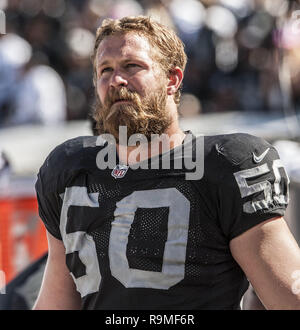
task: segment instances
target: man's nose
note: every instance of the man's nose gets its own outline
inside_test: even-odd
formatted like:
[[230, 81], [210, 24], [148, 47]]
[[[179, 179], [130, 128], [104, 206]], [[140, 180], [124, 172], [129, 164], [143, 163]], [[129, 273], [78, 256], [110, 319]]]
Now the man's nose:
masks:
[[126, 78], [121, 72], [117, 71], [115, 71], [111, 78], [110, 86], [112, 87], [127, 86], [128, 84], [128, 82]]

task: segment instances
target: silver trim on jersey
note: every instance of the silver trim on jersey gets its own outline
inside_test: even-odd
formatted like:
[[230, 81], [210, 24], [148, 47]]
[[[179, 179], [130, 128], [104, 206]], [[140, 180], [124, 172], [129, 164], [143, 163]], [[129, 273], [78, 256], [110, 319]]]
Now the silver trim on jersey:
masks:
[[78, 231], [71, 233], [67, 233], [66, 230], [67, 222], [74, 221], [72, 218], [68, 218], [68, 211], [70, 206], [76, 206], [99, 207], [98, 199], [99, 193], [88, 193], [86, 187], [80, 187], [75, 186], [71, 187], [67, 187], [64, 194], [61, 195], [63, 203], [60, 220], [60, 230], [67, 254], [78, 251], [78, 256], [86, 268], [86, 274], [76, 279], [73, 274], [70, 273], [76, 285], [77, 291], [81, 293], [81, 298], [87, 295], [98, 291], [101, 281], [101, 277], [97, 254], [95, 243], [92, 237], [83, 231]]

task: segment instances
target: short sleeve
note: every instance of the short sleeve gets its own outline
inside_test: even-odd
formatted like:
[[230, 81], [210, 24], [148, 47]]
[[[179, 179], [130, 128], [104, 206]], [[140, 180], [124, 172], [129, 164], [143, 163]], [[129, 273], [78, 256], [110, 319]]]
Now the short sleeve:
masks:
[[275, 148], [270, 144], [262, 139], [246, 134], [226, 143], [219, 148], [223, 158], [220, 180], [218, 190], [219, 198], [220, 224], [224, 233], [230, 240], [246, 231], [252, 227], [264, 221], [269, 219], [283, 216], [289, 201], [289, 179], [283, 165]]
[[50, 191], [44, 185], [41, 170], [38, 175], [38, 179], [35, 186], [36, 190], [39, 212], [40, 218], [41, 218], [48, 232], [56, 238], [62, 240], [59, 228], [61, 207], [62, 207], [62, 202], [59, 197], [57, 193]]
[[[55, 237], [61, 240], [60, 223], [61, 212], [63, 204], [63, 196], [65, 190], [75, 177], [84, 171], [89, 171], [91, 168], [94, 169], [96, 165], [94, 161], [98, 151], [97, 147], [97, 137], [87, 136], [80, 136], [66, 141], [56, 147], [52, 150], [39, 170], [37, 182], [35, 187], [36, 191], [40, 216], [48, 231]], [[90, 151], [92, 147], [93, 152]]]

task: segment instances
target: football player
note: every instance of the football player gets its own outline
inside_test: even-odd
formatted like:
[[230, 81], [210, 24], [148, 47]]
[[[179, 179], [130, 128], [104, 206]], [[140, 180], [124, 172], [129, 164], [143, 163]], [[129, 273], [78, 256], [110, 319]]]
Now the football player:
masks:
[[[245, 134], [194, 137], [191, 132], [183, 132], [179, 126], [177, 112], [186, 60], [183, 44], [173, 31], [147, 17], [139, 16], [105, 21], [97, 32], [93, 59], [95, 88], [98, 102], [94, 114], [99, 136], [80, 137], [66, 141], [53, 150], [39, 171], [36, 187], [40, 215], [46, 226], [49, 244], [49, 255], [42, 285], [34, 309], [104, 309], [108, 310], [161, 309], [239, 309], [241, 299], [250, 281], [266, 309], [300, 309], [300, 295], [295, 281], [300, 269], [300, 255], [299, 248], [283, 217], [288, 201], [288, 178], [275, 148], [261, 138]], [[202, 175], [188, 177], [194, 170], [185, 159], [203, 161]], [[162, 139], [153, 153], [152, 148], [156, 137], [164, 134], [171, 140], [168, 150], [162, 148]], [[130, 137], [137, 134], [141, 140], [135, 145], [129, 143]], [[120, 132], [124, 126], [128, 135], [124, 137]], [[170, 160], [169, 166], [163, 166], [165, 158]], [[191, 153], [177, 152], [184, 149]]]

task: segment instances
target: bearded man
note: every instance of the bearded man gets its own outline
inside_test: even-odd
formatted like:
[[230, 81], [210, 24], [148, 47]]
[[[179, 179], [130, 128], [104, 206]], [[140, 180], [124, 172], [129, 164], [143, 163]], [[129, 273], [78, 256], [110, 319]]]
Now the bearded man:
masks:
[[[245, 134], [234, 134], [187, 138], [193, 133], [180, 130], [177, 112], [186, 61], [183, 44], [173, 31], [147, 17], [139, 16], [105, 21], [97, 32], [93, 59], [94, 79], [97, 101], [94, 116], [99, 136], [75, 138], [60, 145], [50, 154], [40, 170], [36, 186], [40, 215], [46, 226], [49, 244], [49, 255], [40, 294], [33, 309], [153, 309], [239, 309], [241, 300], [250, 282], [266, 308], [275, 309], [300, 309], [300, 295], [295, 283], [300, 267], [300, 255], [299, 248], [283, 217], [288, 201], [288, 178], [274, 147], [260, 138]], [[102, 151], [108, 147], [107, 135], [115, 139], [114, 151], [117, 167], [100, 167], [105, 160]], [[186, 158], [200, 158], [203, 162], [203, 175], [199, 178], [188, 179], [187, 174], [192, 171], [184, 162]], [[153, 136], [164, 135], [172, 140], [167, 151], [159, 146], [153, 154]], [[152, 168], [132, 167], [148, 163], [154, 158], [161, 160], [166, 156], [170, 159], [169, 165]], [[142, 137], [138, 146], [128, 143], [133, 134]], [[125, 126], [129, 138], [121, 139], [120, 132]], [[141, 148], [145, 152], [131, 158], [137, 148]], [[191, 155], [177, 153], [180, 149], [191, 150]]]

